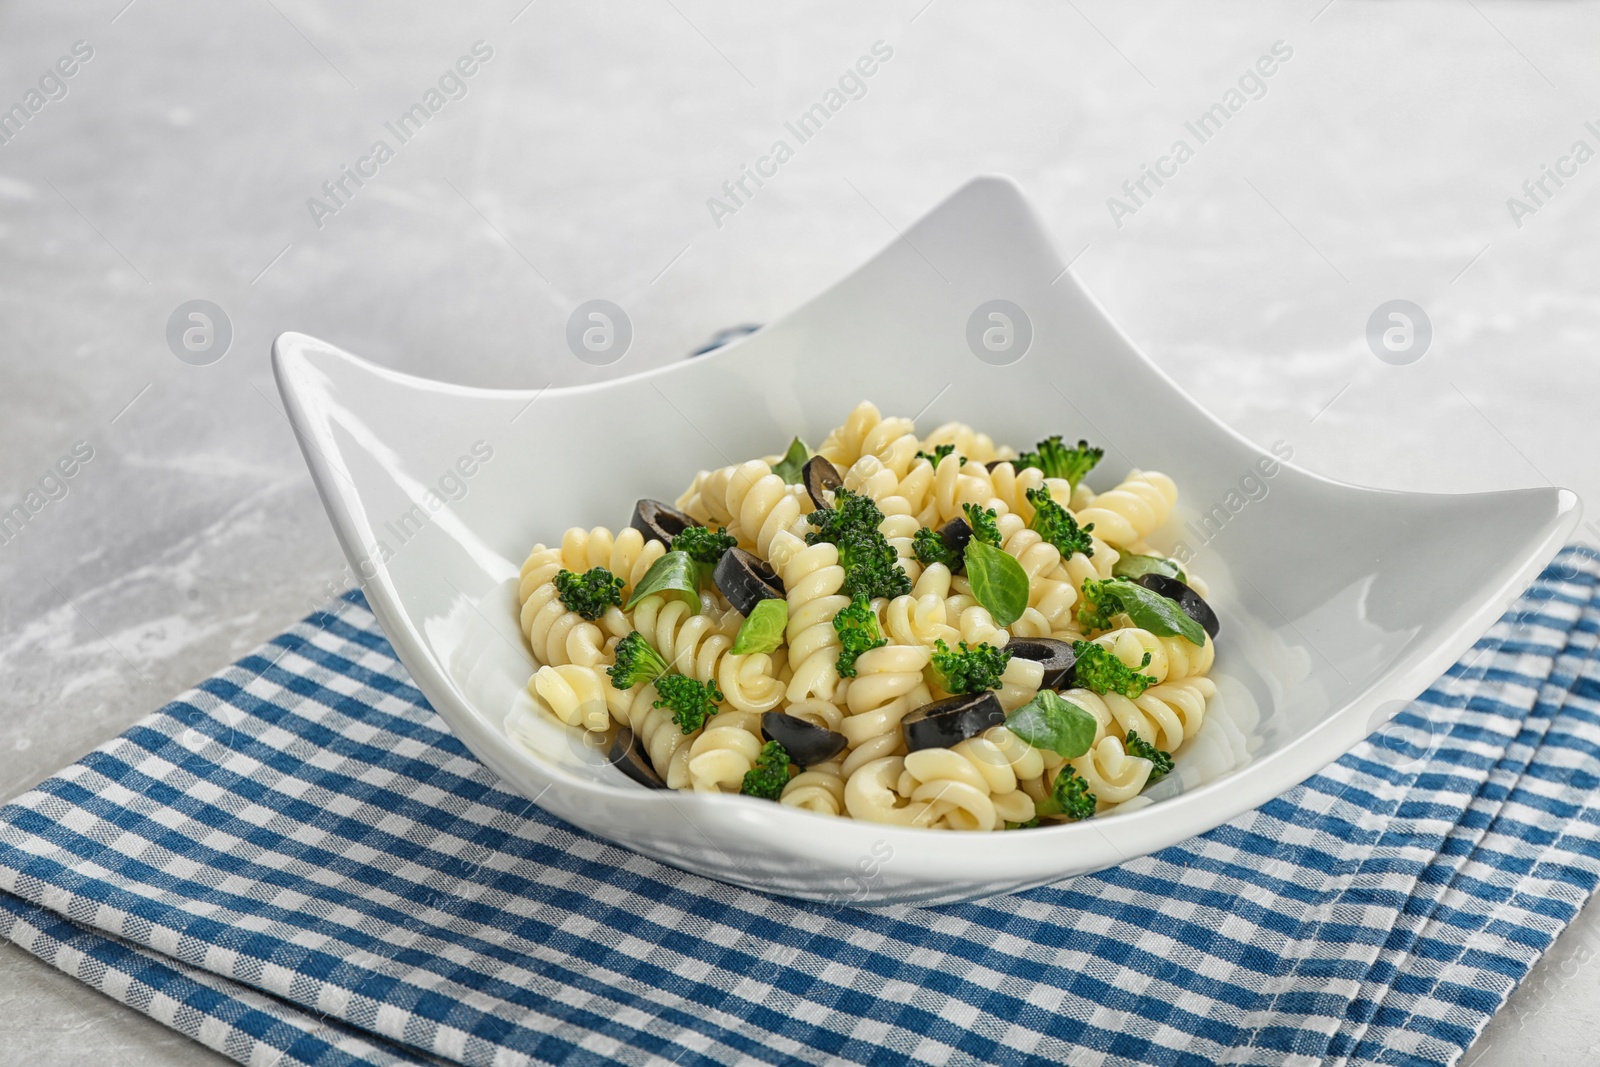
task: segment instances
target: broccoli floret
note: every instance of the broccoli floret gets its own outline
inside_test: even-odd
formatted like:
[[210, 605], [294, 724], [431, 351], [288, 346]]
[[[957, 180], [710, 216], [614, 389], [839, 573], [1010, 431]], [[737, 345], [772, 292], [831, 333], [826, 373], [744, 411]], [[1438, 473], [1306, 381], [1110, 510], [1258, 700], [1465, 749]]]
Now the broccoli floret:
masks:
[[587, 620], [598, 620], [611, 605], [621, 606], [624, 580], [603, 567], [596, 567], [580, 575], [564, 569], [556, 574], [555, 583], [559, 598], [567, 610], [577, 613]]
[[853, 598], [858, 595], [891, 598], [911, 592], [911, 579], [900, 566], [898, 554], [881, 533], [874, 531], [870, 537], [858, 534], [851, 535], [839, 543], [839, 561], [846, 575], [842, 590], [845, 595]]
[[784, 748], [777, 741], [766, 741], [751, 769], [744, 776], [740, 791], [746, 795], [772, 800], [779, 798], [790, 777], [790, 757]]
[[913, 539], [913, 550], [918, 559], [925, 565], [940, 563], [954, 570], [958, 562], [958, 557], [938, 531], [925, 527], [918, 530]]
[[883, 515], [876, 502], [869, 496], [841, 488], [835, 490], [834, 507], [814, 510], [807, 517], [808, 523], [816, 529], [806, 533], [807, 544], [830, 543], [838, 544], [851, 535], [877, 533], [879, 524], [883, 521]]
[[[955, 447], [954, 443], [935, 445], [932, 453], [919, 450], [913, 459], [926, 459], [933, 466], [937, 468], [942, 459], [954, 452]], [[964, 466], [966, 461], [963, 456], [961, 461]]]
[[1004, 828], [1007, 830], [1012, 830], [1036, 827], [1040, 825], [1040, 819], [1037, 816], [1024, 822], [1013, 822], [1007, 821]]
[[1123, 604], [1110, 587], [1115, 579], [1098, 580], [1086, 578], [1082, 590], [1083, 595], [1077, 614], [1078, 623], [1087, 631], [1111, 629], [1113, 616], [1123, 611]]
[[1155, 745], [1140, 738], [1136, 731], [1130, 730], [1126, 736], [1125, 751], [1130, 755], [1150, 760], [1153, 767], [1147, 783], [1153, 784], [1170, 773], [1173, 767], [1172, 755], [1155, 747]]
[[857, 594], [849, 605], [839, 611], [833, 619], [833, 626], [840, 639], [842, 649], [836, 664], [840, 677], [856, 677], [856, 661], [861, 654], [888, 643], [887, 639], [882, 636], [868, 597], [863, 594]]
[[674, 537], [670, 546], [670, 551], [684, 551], [698, 563], [714, 566], [727, 550], [736, 546], [738, 540], [720, 527], [714, 532], [703, 526], [690, 526]]
[[656, 679], [655, 684], [660, 698], [652, 703], [654, 708], [670, 708], [673, 712], [673, 720], [685, 735], [700, 729], [708, 717], [716, 714], [716, 704], [725, 698], [715, 682], [702, 683], [681, 674], [668, 674]]
[[997, 688], [1011, 658], [1011, 651], [986, 644], [970, 646], [964, 641], [960, 642], [957, 650], [952, 651], [943, 639], [938, 639], [932, 658], [932, 664], [941, 686], [950, 694], [974, 693]]
[[1035, 513], [1028, 526], [1060, 551], [1064, 559], [1078, 553], [1091, 558], [1094, 552], [1091, 534], [1095, 526], [1092, 522], [1080, 528], [1075, 517], [1064, 507], [1055, 501], [1047, 488], [1037, 489], [1029, 488], [1026, 493], [1027, 500], [1035, 507]]
[[1077, 446], [1071, 448], [1064, 446], [1060, 435], [1054, 435], [1037, 444], [1037, 451], [1021, 453], [1013, 466], [1018, 470], [1031, 467], [1041, 469], [1046, 477], [1066, 479], [1074, 489], [1082, 479], [1103, 457], [1104, 449], [1089, 446], [1086, 440], [1080, 440]]
[[636, 684], [649, 683], [669, 671], [671, 665], [643, 637], [639, 632], [635, 631], [624, 637], [617, 645], [615, 651], [615, 664], [607, 669], [614, 689], [628, 689]]
[[1001, 538], [997, 523], [997, 514], [994, 509], [985, 508], [974, 503], [964, 503], [962, 507], [967, 518], [967, 522], [973, 532], [973, 539], [1001, 548]]
[[838, 546], [841, 565], [845, 571], [844, 594], [852, 597], [859, 595], [890, 598], [911, 592], [910, 578], [900, 567], [898, 554], [878, 528], [884, 517], [876, 503], [869, 497], [841, 488], [835, 492], [835, 507], [811, 512], [807, 521], [816, 528], [805, 535], [809, 544], [832, 543]]
[[1079, 641], [1074, 644], [1075, 655], [1074, 673], [1077, 685], [1102, 695], [1108, 692], [1115, 692], [1130, 699], [1140, 696], [1146, 688], [1157, 683], [1156, 677], [1137, 672], [1149, 664], [1152, 655], [1146, 652], [1138, 668], [1129, 668], [1109, 648], [1086, 641]]
[[1042, 816], [1060, 816], [1075, 820], [1086, 819], [1094, 814], [1097, 806], [1097, 797], [1088, 791], [1088, 782], [1076, 773], [1070, 765], [1063, 765], [1054, 782], [1050, 795], [1036, 806], [1037, 813]]

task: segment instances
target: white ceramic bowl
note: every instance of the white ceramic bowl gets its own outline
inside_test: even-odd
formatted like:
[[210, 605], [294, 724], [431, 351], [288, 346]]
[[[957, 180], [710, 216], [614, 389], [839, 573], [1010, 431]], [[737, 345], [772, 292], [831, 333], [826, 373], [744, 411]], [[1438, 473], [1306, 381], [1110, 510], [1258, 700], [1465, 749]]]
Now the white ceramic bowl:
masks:
[[[961, 901], [1024, 888], [1111, 866], [1206, 831], [1290, 788], [1364, 739], [1462, 655], [1550, 559], [1579, 519], [1575, 494], [1555, 487], [1469, 495], [1409, 494], [1350, 487], [1281, 463], [1203, 412], [1137, 350], [1069, 273], [1014, 184], [989, 177], [968, 183], [863, 267], [784, 319], [707, 356], [606, 383], [537, 393], [464, 388], [387, 371], [305, 335], [285, 333], [274, 343], [274, 371], [309, 465], [343, 547], [399, 657], [452, 731], [510, 786], [567, 821], [668, 864], [761, 891], [863, 906]], [[1135, 465], [1169, 472], [1185, 496], [1157, 547], [1187, 543], [1223, 623], [1214, 673], [1219, 689], [1204, 727], [1144, 804], [1077, 824], [993, 835], [925, 831], [828, 818], [749, 798], [646, 790], [628, 781], [571, 730], [535, 713], [524, 687], [534, 666], [515, 619], [516, 573], [534, 542], [556, 543], [569, 525], [626, 527], [636, 497], [674, 498], [698, 469], [779, 451], [794, 433], [814, 444], [863, 397], [926, 428], [957, 418], [1022, 448], [1050, 433], [1087, 436], [1108, 450], [1091, 483], [1101, 489]], [[978, 360], [967, 343], [968, 318], [979, 304], [1000, 297], [1025, 309], [1035, 335], [1023, 359], [1002, 367]], [[472, 456], [476, 441], [493, 450], [487, 463]], [[1195, 533], [1209, 514], [1209, 544]], [[553, 338], [549, 359], [569, 358]]]

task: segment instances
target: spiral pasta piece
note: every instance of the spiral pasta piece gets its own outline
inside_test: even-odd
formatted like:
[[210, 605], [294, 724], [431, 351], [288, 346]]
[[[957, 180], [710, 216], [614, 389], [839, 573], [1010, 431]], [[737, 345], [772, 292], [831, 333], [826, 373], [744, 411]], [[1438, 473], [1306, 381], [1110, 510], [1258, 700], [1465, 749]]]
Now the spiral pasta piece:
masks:
[[691, 789], [699, 792], [739, 792], [745, 776], [753, 767], [762, 747], [758, 714], [735, 710], [720, 713], [707, 720], [703, 729], [690, 745], [687, 766]]
[[852, 818], [871, 822], [904, 826], [930, 827], [941, 815], [930, 802], [909, 800], [897, 793], [897, 786], [904, 772], [904, 757], [892, 756], [870, 762], [849, 775], [845, 783], [844, 796], [845, 807]]
[[780, 796], [779, 803], [825, 815], [836, 816], [845, 811], [845, 782], [838, 760], [809, 767], [791, 779]]
[[864, 401], [855, 407], [847, 417], [843, 425], [830, 432], [818, 448], [818, 452], [841, 470], [848, 468], [865, 454], [880, 456], [900, 437], [912, 435], [912, 456], [917, 449], [913, 420], [901, 418], [884, 418], [874, 404]]
[[603, 732], [611, 726], [611, 714], [607, 702], [606, 679], [602, 668], [572, 664], [557, 666], [542, 666], [530, 679], [529, 688], [538, 703], [566, 725], [579, 726], [594, 732]]
[[925, 801], [935, 805], [940, 825], [953, 829], [985, 831], [1002, 829], [1007, 821], [1025, 822], [1035, 816], [1034, 800], [1020, 788], [1019, 768], [1015, 761], [1022, 746], [1008, 744], [1014, 738], [1001, 726], [979, 737], [970, 738], [949, 749], [923, 749], [905, 756], [904, 776], [897, 787], [913, 801]]
[[1109, 736], [1102, 739], [1082, 756], [1068, 762], [1075, 772], [1086, 780], [1089, 792], [1097, 798], [1097, 810], [1102, 811], [1137, 796], [1145, 787], [1154, 767], [1151, 761], [1127, 754], [1120, 739]]
[[[1158, 636], [1144, 629], [1130, 626], [1109, 631], [1093, 639], [1093, 643], [1107, 648], [1124, 664], [1156, 679], [1157, 683], [1177, 681], [1206, 674], [1212, 665], [1215, 653], [1214, 642], [1208, 638], [1203, 645], [1195, 645], [1179, 635]], [[1140, 666], [1146, 653], [1151, 657], [1147, 665]]]
[[1137, 545], [1165, 523], [1177, 501], [1178, 491], [1174, 482], [1167, 476], [1158, 472], [1133, 471], [1116, 487], [1094, 497], [1087, 507], [1077, 512], [1079, 524], [1095, 523], [1095, 536], [1115, 546], [1128, 547]]
[[904, 745], [899, 723], [912, 708], [931, 701], [931, 694], [923, 678], [923, 672], [930, 662], [930, 652], [926, 646], [890, 644], [864, 652], [856, 661], [856, 676], [851, 679], [845, 696], [848, 713], [838, 728], [849, 744], [851, 750], [843, 763], [843, 773], [847, 776], [866, 763], [902, 752]]
[[802, 538], [807, 528], [805, 516], [813, 508], [803, 489], [788, 485], [763, 462], [757, 460], [738, 465], [728, 476], [723, 502], [728, 515], [728, 532], [739, 539], [741, 545], [765, 558], [772, 559], [774, 540], [782, 536]]
[[953, 445], [955, 454], [965, 457], [974, 463], [985, 464], [1000, 459], [1015, 459], [1015, 451], [1009, 448], [997, 447], [992, 439], [964, 423], [953, 421], [941, 425], [926, 436], [921, 447], [931, 453], [940, 445], [948, 444]]
[[568, 610], [559, 598], [555, 583], [549, 582], [534, 589], [522, 604], [520, 615], [521, 626], [536, 660], [546, 666], [558, 666], [571, 663], [589, 666], [599, 663], [605, 654], [605, 636], [599, 626]]
[[849, 598], [840, 593], [845, 575], [839, 563], [836, 545], [821, 543], [798, 550], [785, 564], [782, 573], [789, 613], [787, 632], [791, 678], [787, 691], [788, 700], [797, 701], [810, 697], [831, 698], [839, 679], [836, 663], [841, 646], [832, 621], [837, 612], [849, 604]]

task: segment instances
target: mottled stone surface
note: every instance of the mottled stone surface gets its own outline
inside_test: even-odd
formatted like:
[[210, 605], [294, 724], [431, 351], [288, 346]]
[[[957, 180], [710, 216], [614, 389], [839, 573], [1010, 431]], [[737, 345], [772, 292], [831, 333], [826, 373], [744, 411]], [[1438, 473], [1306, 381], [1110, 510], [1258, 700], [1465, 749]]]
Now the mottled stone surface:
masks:
[[[816, 4], [779, 22], [765, 7], [693, 0], [653, 3], [265, 4], [112, 1], [0, 7], [0, 106], [15, 101], [80, 39], [94, 55], [0, 152], [0, 506], [8, 510], [81, 440], [95, 455], [0, 553], [0, 797], [15, 794], [303, 614], [343, 563], [277, 401], [266, 358], [277, 331], [303, 329], [394, 367], [473, 384], [530, 386], [583, 381], [676, 358], [718, 327], [777, 316], [851, 268], [974, 172], [1008, 172], [1027, 189], [1081, 276], [1150, 355], [1208, 408], [1258, 442], [1290, 441], [1301, 464], [1335, 477], [1376, 485], [1458, 491], [1558, 482], [1600, 501], [1596, 273], [1600, 161], [1585, 166], [1517, 225], [1505, 201], [1562, 156], [1600, 114], [1600, 10], [1593, 5], [1490, 2], [1207, 4]], [[18, 1063], [189, 1065], [220, 1059], [9, 948], [0, 951], [0, 1044]], [[1598, 920], [1590, 911], [1466, 1057], [1477, 1066], [1586, 1063], [1600, 1057]], [[894, 52], [853, 100], [720, 227], [705, 204], [880, 39]], [[1279, 39], [1294, 53], [1219, 132], [1118, 228], [1106, 204]], [[572, 360], [561, 342], [567, 311], [592, 296], [624, 305], [638, 333], [628, 358], [603, 372]], [[1422, 304], [1435, 326], [1431, 351], [1410, 367], [1379, 363], [1363, 340], [1368, 314], [1392, 297]], [[164, 339], [171, 311], [196, 297], [220, 304], [233, 324], [232, 348], [211, 366], [181, 363]], [[407, 144], [384, 130], [480, 39], [494, 54]], [[395, 153], [318, 228], [305, 202], [383, 137]]]

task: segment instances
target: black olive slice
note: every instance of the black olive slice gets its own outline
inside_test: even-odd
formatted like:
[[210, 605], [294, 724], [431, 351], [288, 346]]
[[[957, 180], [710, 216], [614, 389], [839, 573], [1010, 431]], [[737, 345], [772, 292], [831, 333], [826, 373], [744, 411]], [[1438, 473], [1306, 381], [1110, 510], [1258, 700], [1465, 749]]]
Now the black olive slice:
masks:
[[1067, 685], [1077, 659], [1073, 644], [1058, 639], [1038, 637], [1013, 637], [1005, 645], [1006, 650], [1012, 653], [1013, 657], [1041, 663], [1045, 672], [1038, 688], [1057, 689]]
[[785, 588], [770, 565], [746, 550], [735, 547], [725, 552], [713, 570], [714, 583], [735, 610], [747, 618], [761, 600], [785, 597]]
[[630, 526], [641, 533], [647, 541], [654, 540], [670, 546], [674, 537], [689, 527], [699, 525], [697, 521], [685, 513], [658, 500], [642, 499], [637, 502]]
[[1151, 573], [1143, 575], [1136, 579], [1136, 583], [1176, 602], [1181, 609], [1202, 627], [1209, 636], [1214, 639], [1220, 627], [1220, 620], [1208, 603], [1186, 583], [1164, 575]]
[[953, 696], [913, 709], [901, 722], [907, 750], [911, 752], [931, 748], [948, 748], [1005, 722], [1005, 714], [994, 691], [985, 692]]
[[833, 505], [826, 493], [842, 487], [842, 478], [836, 467], [822, 455], [816, 455], [806, 462], [802, 470], [802, 480], [809, 495], [818, 508], [831, 509]]
[[668, 788], [666, 783], [654, 769], [644, 748], [629, 728], [621, 727], [613, 738], [608, 757], [609, 761], [631, 779], [649, 788], [662, 789]]
[[1006, 459], [1000, 460], [993, 460], [985, 464], [986, 470], [992, 473], [1002, 464], [1015, 464], [1016, 460]]
[[779, 712], [767, 712], [762, 717], [762, 730], [767, 738], [780, 744], [795, 764], [809, 766], [827, 761], [843, 751], [848, 741], [843, 735], [794, 716]]
[[954, 555], [956, 561], [951, 568], [953, 573], [960, 573], [964, 568], [964, 552], [973, 535], [972, 527], [962, 518], [954, 518], [940, 528], [938, 532], [946, 545]]

